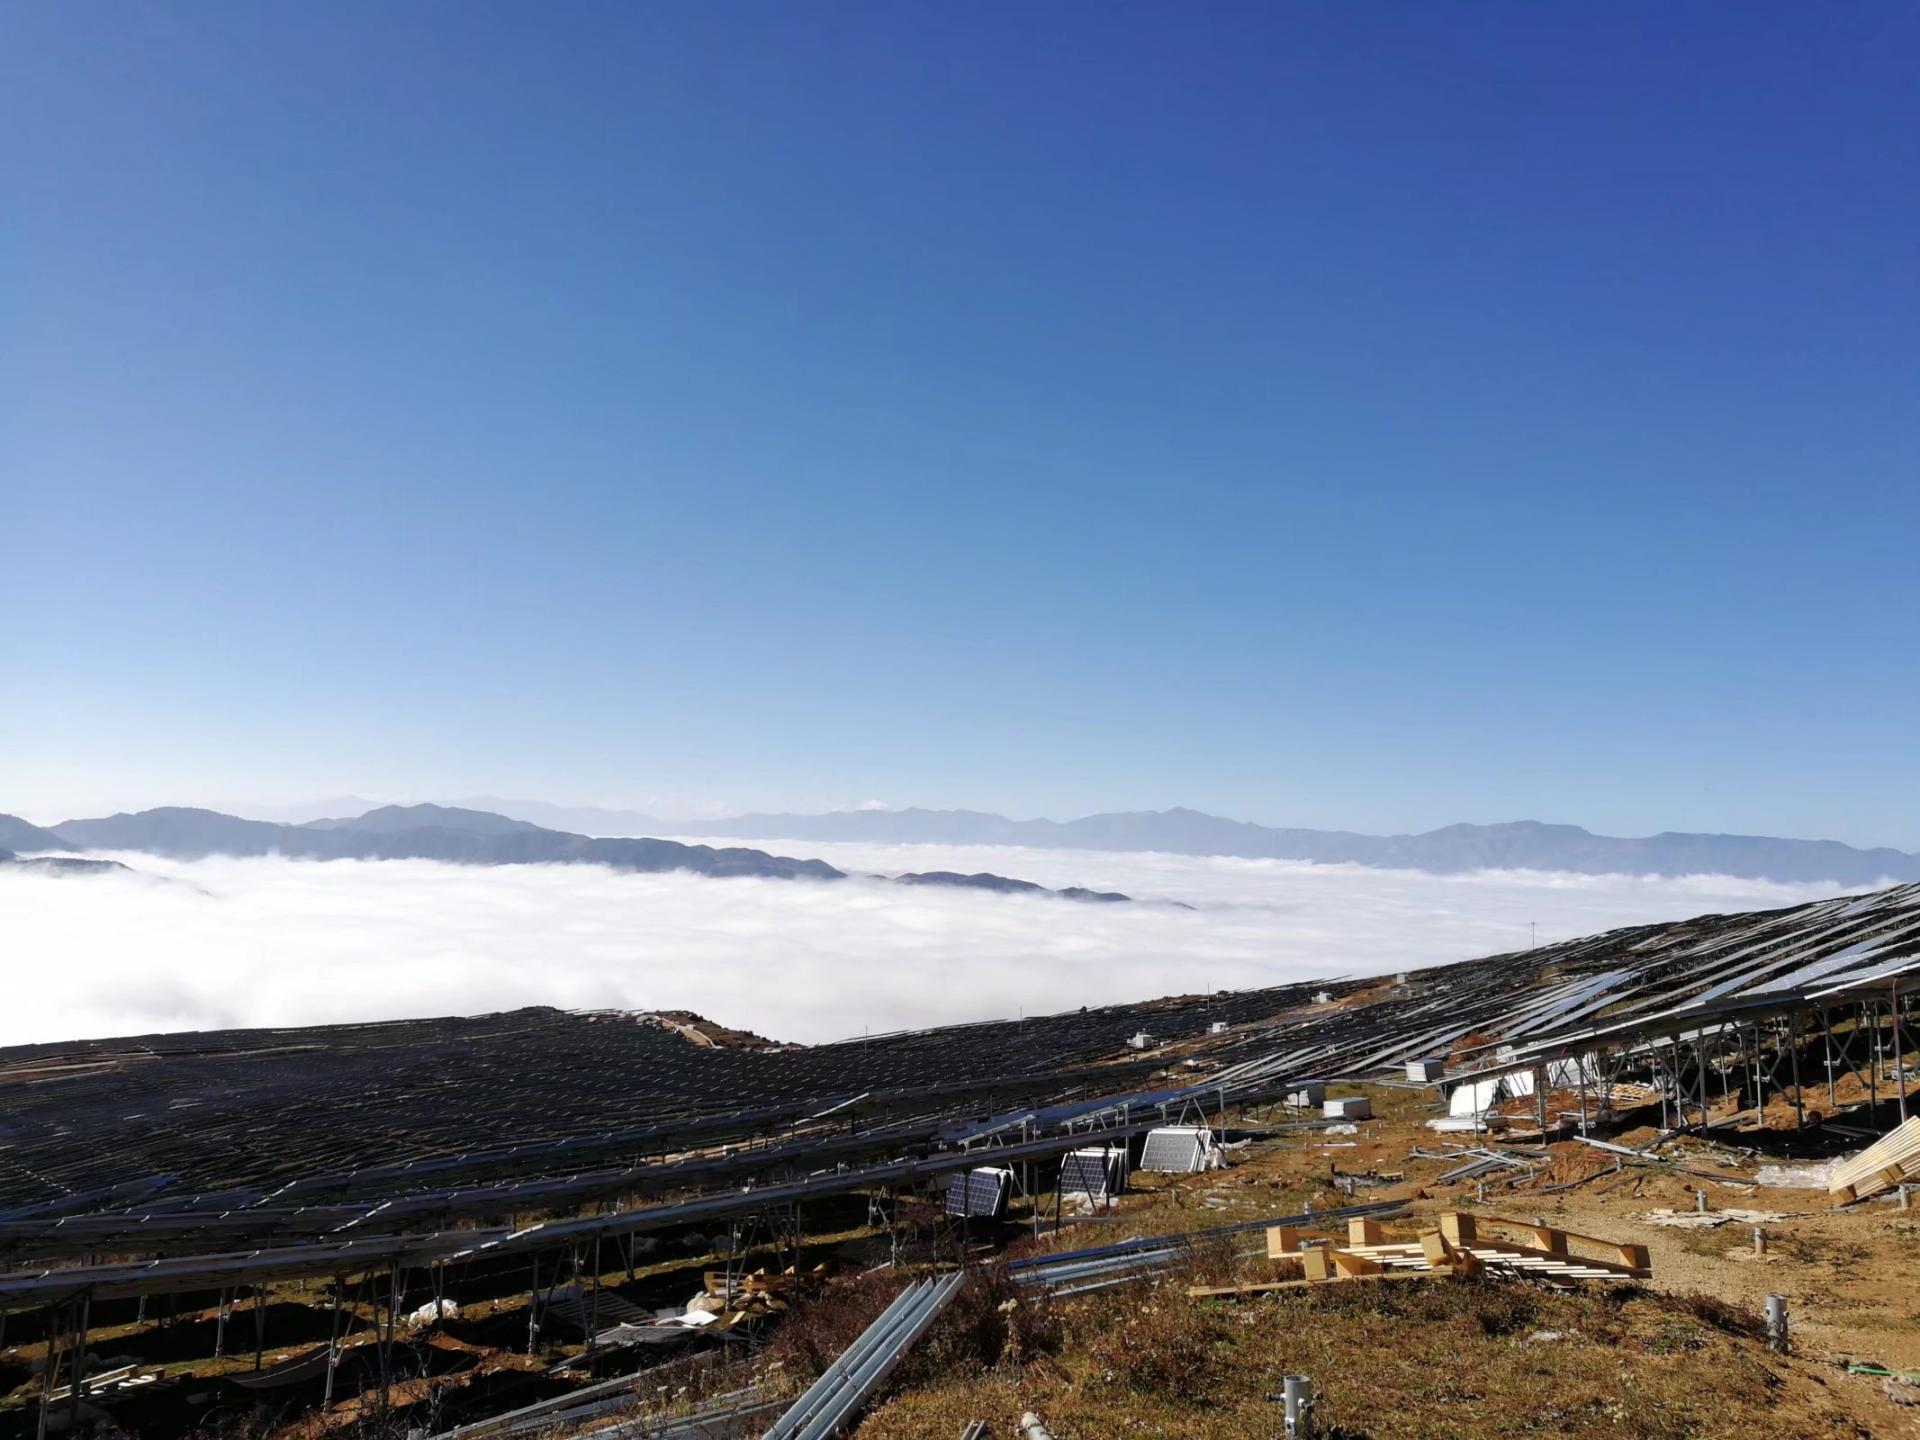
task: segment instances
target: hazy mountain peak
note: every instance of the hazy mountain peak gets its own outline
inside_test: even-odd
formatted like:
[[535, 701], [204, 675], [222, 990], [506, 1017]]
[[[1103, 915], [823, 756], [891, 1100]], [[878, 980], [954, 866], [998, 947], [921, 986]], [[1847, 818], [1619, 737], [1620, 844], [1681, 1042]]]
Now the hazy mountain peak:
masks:
[[52, 831], [32, 824], [13, 815], [0, 814], [0, 849], [13, 853], [66, 850], [72, 848], [68, 842]]
[[303, 828], [354, 831], [371, 834], [394, 834], [414, 829], [437, 828], [479, 835], [489, 835], [541, 830], [545, 828], [534, 823], [486, 811], [426, 803], [411, 805], [383, 805], [355, 817], [309, 821]]

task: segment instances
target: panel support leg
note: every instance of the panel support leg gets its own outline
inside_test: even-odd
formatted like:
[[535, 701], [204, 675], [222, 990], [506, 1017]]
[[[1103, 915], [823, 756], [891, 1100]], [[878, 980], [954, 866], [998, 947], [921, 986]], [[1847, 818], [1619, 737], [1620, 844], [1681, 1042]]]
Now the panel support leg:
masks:
[[1891, 997], [1892, 1027], [1892, 1044], [1894, 1059], [1894, 1077], [1898, 1090], [1900, 1119], [1903, 1124], [1908, 1117], [1907, 1102], [1907, 1088], [1904, 1061], [1905, 1047], [1901, 1022], [1901, 1001], [1898, 978], [1892, 980]]
[[85, 1385], [90, 1308], [90, 1292], [83, 1292], [78, 1304], [75, 1342], [71, 1359], [67, 1434], [76, 1437], [79, 1432], [80, 1412]]
[[334, 1280], [334, 1292], [332, 1296], [329, 1351], [322, 1410], [331, 1406], [337, 1367], [341, 1349], [340, 1323], [345, 1279], [344, 1275], [337, 1275]]
[[60, 1330], [53, 1312], [49, 1311], [47, 1315], [47, 1350], [43, 1371], [36, 1440], [45, 1440], [52, 1391], [55, 1387], [58, 1367], [58, 1341]]
[[1799, 1033], [1799, 1013], [1796, 1009], [1791, 1015], [1789, 1021], [1789, 1041], [1791, 1057], [1791, 1071], [1796, 1119], [1796, 1130], [1804, 1129], [1804, 1114], [1799, 1061], [1800, 1044]]

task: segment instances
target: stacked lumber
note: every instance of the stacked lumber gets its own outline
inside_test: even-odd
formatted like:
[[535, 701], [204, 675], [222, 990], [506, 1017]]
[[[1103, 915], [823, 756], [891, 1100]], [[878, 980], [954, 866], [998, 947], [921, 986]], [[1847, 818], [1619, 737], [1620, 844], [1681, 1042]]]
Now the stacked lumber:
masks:
[[[1539, 1224], [1463, 1212], [1447, 1212], [1413, 1240], [1388, 1240], [1378, 1219], [1360, 1217], [1350, 1221], [1346, 1237], [1273, 1226], [1267, 1232], [1268, 1257], [1288, 1269], [1298, 1266], [1298, 1275], [1234, 1286], [1188, 1288], [1192, 1297], [1227, 1297], [1343, 1281], [1429, 1278], [1446, 1274], [1524, 1276], [1558, 1284], [1586, 1281], [1613, 1282], [1651, 1277], [1650, 1258], [1645, 1245], [1620, 1243]], [[1481, 1226], [1509, 1234], [1482, 1235]], [[1507, 1238], [1517, 1232], [1524, 1240]]]
[[1920, 1179], [1920, 1115], [1907, 1120], [1858, 1155], [1836, 1166], [1829, 1180], [1830, 1195], [1840, 1204], [1847, 1204]]

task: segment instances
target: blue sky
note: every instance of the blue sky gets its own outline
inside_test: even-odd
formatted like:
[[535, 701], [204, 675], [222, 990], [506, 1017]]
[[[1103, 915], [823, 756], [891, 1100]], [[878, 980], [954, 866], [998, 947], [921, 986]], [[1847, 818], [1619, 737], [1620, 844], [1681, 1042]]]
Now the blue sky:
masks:
[[1271, 822], [1395, 829], [1530, 816], [1613, 830], [1746, 829], [1920, 847], [1920, 667], [1916, 667], [1920, 122], [1911, 76], [1920, 18], [1908, 5], [1342, 5], [26, 4], [0, 15], [0, 539], [13, 615], [0, 649], [0, 808], [39, 817], [159, 802], [501, 793], [680, 810], [926, 803], [1052, 814], [1183, 804]]

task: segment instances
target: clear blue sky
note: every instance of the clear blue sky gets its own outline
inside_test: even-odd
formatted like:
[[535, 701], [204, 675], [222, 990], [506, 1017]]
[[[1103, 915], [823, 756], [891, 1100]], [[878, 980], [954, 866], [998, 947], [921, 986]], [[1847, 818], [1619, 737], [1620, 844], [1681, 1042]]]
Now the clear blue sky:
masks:
[[1186, 804], [1262, 821], [1394, 829], [1531, 816], [1615, 831], [1734, 828], [1920, 847], [1920, 108], [1912, 5], [270, 4], [14, 3], [0, 17], [0, 543], [10, 615], [0, 650], [0, 808], [34, 816], [172, 801], [503, 793], [663, 808], [963, 804], [1027, 815]]

